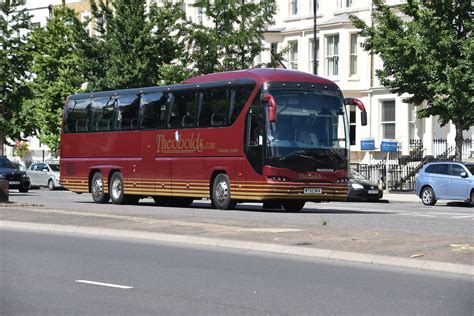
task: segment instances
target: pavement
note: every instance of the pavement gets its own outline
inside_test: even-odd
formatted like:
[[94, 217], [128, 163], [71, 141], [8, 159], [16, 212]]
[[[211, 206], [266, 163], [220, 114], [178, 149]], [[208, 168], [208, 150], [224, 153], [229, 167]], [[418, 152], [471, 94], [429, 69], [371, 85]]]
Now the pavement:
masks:
[[383, 199], [390, 201], [397, 202], [417, 202], [422, 203], [419, 197], [413, 192], [395, 192], [391, 191], [388, 193], [384, 192]]

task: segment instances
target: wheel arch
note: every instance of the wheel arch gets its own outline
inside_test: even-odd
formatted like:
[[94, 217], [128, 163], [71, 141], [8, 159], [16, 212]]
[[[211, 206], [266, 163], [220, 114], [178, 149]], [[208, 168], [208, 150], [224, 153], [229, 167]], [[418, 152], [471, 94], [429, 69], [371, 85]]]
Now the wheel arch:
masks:
[[432, 186], [428, 184], [424, 184], [420, 189], [419, 197], [421, 198], [422, 197], [422, 193], [424, 189], [428, 187], [432, 189], [434, 194], [434, 190]]
[[212, 173], [210, 178], [209, 187], [209, 196], [212, 200], [213, 193], [213, 189], [214, 181], [217, 176], [218, 175], [222, 173], [223, 174], [227, 174], [225, 175], [229, 176], [228, 171], [223, 168], [216, 168]]

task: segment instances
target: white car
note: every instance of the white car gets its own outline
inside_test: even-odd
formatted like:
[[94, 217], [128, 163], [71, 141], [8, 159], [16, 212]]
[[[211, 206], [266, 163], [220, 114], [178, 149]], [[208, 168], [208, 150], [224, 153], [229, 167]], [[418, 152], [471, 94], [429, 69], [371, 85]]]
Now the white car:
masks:
[[50, 190], [54, 190], [57, 188], [62, 188], [60, 180], [59, 163], [54, 163], [39, 162], [31, 164], [27, 171], [27, 174], [30, 178], [32, 187], [34, 186], [38, 187], [43, 186], [47, 186]]

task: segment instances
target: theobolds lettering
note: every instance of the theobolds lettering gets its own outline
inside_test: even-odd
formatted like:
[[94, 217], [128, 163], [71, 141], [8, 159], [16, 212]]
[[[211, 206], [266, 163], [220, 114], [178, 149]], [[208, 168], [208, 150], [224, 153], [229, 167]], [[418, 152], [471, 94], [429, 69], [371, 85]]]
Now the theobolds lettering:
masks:
[[202, 152], [204, 148], [204, 144], [203, 140], [200, 136], [200, 134], [195, 135], [193, 132], [190, 137], [180, 137], [179, 140], [174, 139], [170, 138], [165, 138], [165, 135], [159, 134], [157, 136], [157, 152], [198, 152]]

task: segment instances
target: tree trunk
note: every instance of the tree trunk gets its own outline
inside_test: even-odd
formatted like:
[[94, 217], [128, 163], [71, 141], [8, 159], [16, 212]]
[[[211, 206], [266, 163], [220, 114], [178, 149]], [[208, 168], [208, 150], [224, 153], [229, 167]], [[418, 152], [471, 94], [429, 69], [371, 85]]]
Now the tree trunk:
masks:
[[464, 139], [463, 138], [463, 130], [461, 125], [459, 124], [455, 124], [456, 132], [455, 141], [456, 145], [455, 154], [455, 160], [460, 161], [462, 160], [462, 147]]

